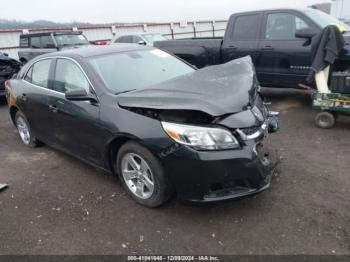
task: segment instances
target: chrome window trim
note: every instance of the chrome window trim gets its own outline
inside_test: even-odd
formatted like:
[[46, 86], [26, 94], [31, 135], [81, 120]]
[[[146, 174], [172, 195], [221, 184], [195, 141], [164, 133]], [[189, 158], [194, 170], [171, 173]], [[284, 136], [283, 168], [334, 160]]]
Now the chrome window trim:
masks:
[[49, 59], [64, 59], [69, 60], [76, 64], [78, 67], [82, 72], [86, 78], [92, 89], [97, 99], [98, 99], [96, 91], [89, 78], [79, 63], [74, 59], [69, 57], [63, 56], [49, 56], [51, 57], [46, 57], [36, 60], [30, 64], [23, 75], [21, 79], [22, 80], [32, 85], [43, 89], [48, 90], [52, 92], [60, 94], [64, 96], [65, 96], [65, 93], [59, 92], [52, 89], [43, 87], [32, 83], [28, 82], [25, 78], [29, 70], [38, 62]]

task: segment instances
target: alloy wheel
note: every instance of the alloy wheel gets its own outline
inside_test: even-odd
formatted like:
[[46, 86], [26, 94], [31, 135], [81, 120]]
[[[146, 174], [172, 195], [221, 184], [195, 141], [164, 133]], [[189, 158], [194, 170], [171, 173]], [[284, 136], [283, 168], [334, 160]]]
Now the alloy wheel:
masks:
[[20, 136], [24, 144], [29, 145], [30, 141], [30, 132], [28, 126], [26, 122], [23, 118], [24, 117], [19, 116], [16, 121], [17, 128]]
[[142, 199], [147, 199], [151, 197], [154, 191], [154, 178], [151, 169], [147, 163], [142, 157], [137, 154], [133, 153], [128, 153], [123, 156], [121, 163], [122, 165], [122, 175], [126, 184], [132, 193], [136, 196]]

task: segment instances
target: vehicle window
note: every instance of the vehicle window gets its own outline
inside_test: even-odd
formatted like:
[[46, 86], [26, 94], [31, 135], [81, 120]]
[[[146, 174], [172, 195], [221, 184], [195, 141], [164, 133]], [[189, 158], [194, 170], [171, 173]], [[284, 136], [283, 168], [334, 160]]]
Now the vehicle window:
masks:
[[118, 38], [115, 42], [116, 43], [133, 43], [133, 36], [122, 36]]
[[136, 43], [140, 43], [138, 42], [143, 41], [143, 39], [141, 37], [137, 36], [133, 36], [133, 41], [131, 42]]
[[288, 40], [295, 39], [295, 30], [306, 29], [310, 26], [301, 18], [291, 14], [285, 13], [274, 13], [268, 15], [265, 36], [265, 38], [271, 40]]
[[55, 39], [57, 43], [58, 46], [64, 46], [81, 45], [88, 45], [89, 43], [89, 42], [85, 37], [84, 35], [80, 34], [68, 34], [66, 35], [55, 35]]
[[168, 40], [167, 38], [159, 34], [144, 34], [143, 36], [147, 41], [148, 42], [152, 44], [156, 41], [164, 41]]
[[31, 83], [32, 82], [32, 78], [33, 66], [28, 70], [28, 71], [24, 79], [27, 81]]
[[23, 48], [29, 47], [29, 38], [27, 37], [23, 37], [21, 38], [20, 39], [20, 47]]
[[124, 41], [124, 43], [132, 43], [133, 41], [133, 36], [125, 36]]
[[118, 38], [113, 42], [116, 43], [123, 43], [124, 36], [123, 38], [123, 36]]
[[345, 28], [346, 31], [350, 31], [350, 27], [337, 19], [336, 18], [321, 11], [313, 9], [308, 9], [310, 10], [304, 11], [305, 14], [317, 24], [321, 27], [324, 28], [329, 25], [340, 25]]
[[49, 78], [49, 74], [51, 62], [53, 60], [49, 59], [45, 59], [35, 63], [32, 67], [31, 78], [31, 83], [45, 88], [48, 88]]
[[259, 26], [260, 15], [258, 14], [252, 14], [254, 15], [249, 15], [239, 16], [235, 21], [234, 28], [231, 37], [231, 39], [240, 41], [241, 40], [252, 40], [257, 38], [257, 37]]
[[79, 89], [83, 88], [90, 94], [90, 85], [87, 79], [84, 74], [78, 66], [73, 62], [69, 60], [65, 59], [58, 59], [56, 65], [55, 78], [53, 84], [53, 90], [64, 93], [70, 90]]
[[167, 53], [157, 49], [152, 50], [132, 51], [93, 57], [89, 59], [93, 67], [103, 80], [108, 88], [114, 93], [122, 92], [127, 90], [136, 89], [141, 89], [194, 71], [194, 69], [185, 63]]
[[40, 48], [41, 44], [40, 41], [40, 37], [31, 37], [31, 47], [34, 48]]
[[42, 36], [41, 39], [41, 47], [44, 48], [55, 48], [55, 45], [51, 36]]

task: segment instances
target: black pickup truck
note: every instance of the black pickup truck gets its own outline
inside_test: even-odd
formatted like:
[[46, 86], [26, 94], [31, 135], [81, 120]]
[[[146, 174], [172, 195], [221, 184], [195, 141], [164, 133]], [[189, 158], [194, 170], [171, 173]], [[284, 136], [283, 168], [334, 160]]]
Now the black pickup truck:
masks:
[[294, 88], [305, 82], [311, 65], [311, 38], [318, 33], [325, 27], [331, 24], [335, 24], [345, 30], [344, 35], [346, 45], [333, 69], [336, 71], [345, 71], [350, 69], [350, 28], [335, 18], [315, 9], [275, 9], [273, 10], [266, 10], [233, 14], [230, 18], [228, 22], [224, 38], [197, 38], [177, 40], [155, 42], [154, 46], [174, 54], [199, 68], [211, 65], [224, 63], [234, 59], [248, 55], [252, 57], [257, 72], [258, 78], [262, 86], [290, 87]]

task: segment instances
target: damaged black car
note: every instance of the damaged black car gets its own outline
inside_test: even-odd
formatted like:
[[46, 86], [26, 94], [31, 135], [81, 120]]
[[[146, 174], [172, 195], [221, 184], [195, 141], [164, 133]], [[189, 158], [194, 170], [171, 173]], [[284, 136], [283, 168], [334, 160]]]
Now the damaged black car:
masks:
[[4, 84], [6, 80], [10, 79], [13, 75], [19, 71], [21, 67], [21, 63], [20, 62], [16, 60], [11, 58], [5, 53], [0, 52], [0, 97], [4, 96], [5, 94], [5, 89]]
[[6, 85], [8, 103], [12, 119], [24, 144], [31, 147], [44, 143], [70, 154], [88, 163], [117, 175], [129, 195], [140, 204], [150, 207], [159, 206], [176, 194], [181, 199], [198, 202], [207, 202], [235, 198], [255, 194], [269, 188], [274, 164], [264, 152], [262, 143], [268, 132], [275, 132], [278, 127], [276, 114], [268, 110], [262, 98], [253, 65], [249, 56], [224, 64], [198, 70], [174, 56], [152, 47], [132, 45], [118, 45], [101, 47], [88, 47], [63, 51], [37, 57], [25, 65], [15, 79], [8, 81]]

